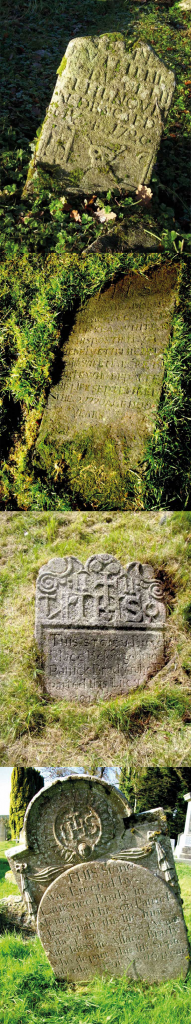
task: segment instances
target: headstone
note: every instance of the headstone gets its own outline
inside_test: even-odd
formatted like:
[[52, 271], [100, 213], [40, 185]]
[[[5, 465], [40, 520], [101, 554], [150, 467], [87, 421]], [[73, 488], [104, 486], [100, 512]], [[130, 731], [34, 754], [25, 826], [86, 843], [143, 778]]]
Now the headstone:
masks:
[[16, 848], [8, 851], [7, 856], [21, 893], [25, 899], [32, 916], [36, 916], [38, 906], [43, 894], [51, 882], [70, 865], [74, 865], [87, 860], [96, 859], [115, 849], [124, 833], [124, 824], [131, 812], [127, 800], [119, 791], [104, 781], [80, 776], [72, 776], [55, 782], [41, 791], [30, 803], [27, 810], [24, 824], [25, 834], [25, 843], [22, 848]]
[[90, 980], [95, 974], [117, 977], [126, 974], [135, 980], [141, 979], [151, 983], [167, 980], [181, 974], [185, 977], [188, 967], [188, 950], [185, 927], [181, 914], [177, 910], [177, 901], [170, 887], [141, 865], [117, 860], [105, 860], [75, 867], [69, 870], [51, 885], [43, 897], [38, 911], [38, 933], [57, 978], [78, 982]]
[[[59, 382], [52, 386], [44, 412], [36, 447], [38, 456], [43, 463], [53, 450], [53, 462], [64, 454], [64, 444], [82, 438], [82, 452], [84, 447], [84, 439], [88, 438], [93, 430], [98, 439], [102, 430], [116, 437], [119, 450], [119, 464], [123, 459], [124, 437], [131, 470], [140, 472], [144, 459], [145, 449], [148, 437], [152, 434], [161, 393], [163, 377], [163, 353], [169, 342], [171, 325], [177, 290], [177, 267], [172, 264], [154, 270], [145, 277], [136, 273], [129, 273], [110, 285], [100, 294], [93, 296], [77, 314], [74, 327], [63, 350], [63, 370]], [[81, 470], [83, 474], [83, 457], [79, 464], [79, 483]]]
[[184, 832], [180, 835], [175, 851], [175, 855], [177, 859], [191, 865], [191, 793], [187, 793], [184, 798], [188, 803]]
[[142, 978], [150, 982], [164, 980], [181, 974], [186, 975], [188, 964], [188, 946], [179, 888], [165, 815], [161, 807], [135, 816], [122, 793], [106, 782], [92, 777], [70, 776], [52, 784], [34, 797], [27, 810], [25, 820], [25, 848], [8, 851], [8, 858], [28, 909], [36, 920], [38, 933], [57, 977], [76, 981], [85, 980], [98, 973], [119, 976], [125, 973], [132, 978]]
[[81, 700], [89, 703], [98, 697], [107, 698], [116, 694], [125, 693], [143, 683], [162, 666], [164, 658], [164, 638], [165, 610], [160, 582], [155, 579], [151, 566], [133, 562], [123, 568], [120, 562], [110, 554], [92, 555], [84, 565], [74, 556], [52, 559], [40, 569], [36, 587], [36, 638], [44, 664], [46, 690], [54, 697]]
[[[140, 183], [147, 184], [150, 180], [161, 138], [163, 121], [169, 110], [175, 86], [174, 73], [166, 67], [150, 47], [143, 43], [138, 44], [130, 50], [126, 46], [125, 36], [121, 34], [77, 38], [70, 41], [60, 68], [55, 88], [36, 148], [35, 166], [58, 172], [65, 191], [79, 193], [102, 192], [117, 188], [126, 192], [135, 190]], [[29, 168], [29, 181], [32, 172]]]
[[0, 841], [3, 842], [6, 840], [6, 827], [5, 822], [3, 816], [1, 816], [0, 819]]

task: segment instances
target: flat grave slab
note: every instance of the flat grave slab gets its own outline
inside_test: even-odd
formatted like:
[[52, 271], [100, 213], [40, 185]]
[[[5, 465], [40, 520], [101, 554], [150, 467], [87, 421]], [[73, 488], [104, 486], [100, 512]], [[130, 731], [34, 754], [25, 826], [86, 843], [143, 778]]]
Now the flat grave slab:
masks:
[[[77, 314], [74, 326], [64, 346], [62, 355], [63, 365], [59, 382], [51, 387], [43, 415], [36, 446], [38, 458], [43, 461], [53, 453], [53, 459], [63, 457], [65, 442], [81, 439], [82, 451], [85, 439], [90, 437], [93, 430], [97, 439], [104, 433], [115, 437], [122, 464], [124, 447], [131, 471], [139, 472], [144, 460], [146, 444], [153, 431], [161, 393], [164, 372], [163, 353], [169, 342], [172, 319], [177, 293], [177, 267], [172, 262], [171, 266], [161, 266], [145, 276], [133, 273], [127, 274], [105, 288], [103, 292], [91, 297]], [[83, 465], [83, 458], [79, 465], [79, 473]]]

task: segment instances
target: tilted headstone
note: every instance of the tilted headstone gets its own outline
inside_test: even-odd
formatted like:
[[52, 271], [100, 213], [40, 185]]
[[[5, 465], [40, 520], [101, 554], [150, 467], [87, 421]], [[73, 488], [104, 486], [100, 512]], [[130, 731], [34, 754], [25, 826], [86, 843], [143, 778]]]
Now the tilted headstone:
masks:
[[143, 979], [152, 984], [180, 974], [186, 975], [188, 967], [188, 951], [185, 929], [181, 914], [177, 913], [177, 901], [172, 891], [143, 866], [119, 860], [106, 860], [76, 867], [68, 871], [49, 887], [40, 904], [38, 916], [38, 933], [57, 977], [77, 981], [88, 980], [95, 974], [118, 976], [125, 974], [136, 980]]
[[103, 554], [90, 557], [84, 565], [74, 556], [52, 559], [40, 569], [36, 587], [36, 639], [42, 655], [45, 672], [45, 685], [48, 692], [55, 697], [93, 701], [99, 696], [105, 698], [116, 694], [125, 693], [144, 682], [162, 666], [164, 658], [164, 636], [165, 610], [160, 582], [155, 579], [151, 566], [134, 562], [123, 568], [120, 562], [111, 555]]
[[187, 793], [184, 798], [188, 803], [184, 831], [179, 837], [175, 851], [175, 856], [180, 860], [191, 865], [191, 793]]
[[135, 979], [141, 977], [150, 982], [172, 978], [181, 973], [185, 976], [188, 968], [188, 945], [179, 889], [165, 814], [160, 807], [134, 816], [123, 794], [107, 783], [91, 777], [71, 777], [58, 781], [35, 796], [27, 810], [25, 821], [26, 846], [22, 851], [17, 849], [8, 852], [8, 859], [28, 906], [37, 918], [37, 930], [57, 978], [68, 978], [76, 981], [85, 980], [98, 973], [119, 976], [125, 973]]
[[[108, 35], [79, 38], [70, 41], [60, 68], [56, 85], [36, 148], [35, 166], [59, 172], [64, 191], [80, 193], [100, 192], [118, 188], [127, 191], [135, 190], [140, 183], [147, 184], [150, 180], [161, 138], [163, 123], [170, 106], [175, 86], [174, 75], [146, 43], [141, 43], [130, 50], [126, 48], [125, 36], [118, 34], [114, 36]], [[32, 173], [29, 168], [29, 182]]]
[[[59, 382], [51, 387], [47, 403], [44, 411], [36, 447], [39, 459], [46, 465], [46, 458], [49, 462], [53, 450], [53, 465], [56, 457], [62, 458], [65, 443], [82, 440], [82, 452], [84, 447], [84, 438], [91, 436], [92, 429], [99, 441], [100, 431], [117, 438], [117, 452], [119, 448], [119, 465], [123, 464], [123, 451], [125, 438], [125, 459], [131, 470], [141, 472], [148, 438], [153, 432], [161, 393], [164, 369], [163, 362], [163, 353], [169, 342], [172, 319], [177, 290], [177, 267], [173, 264], [155, 269], [147, 276], [131, 273], [125, 275], [105, 289], [101, 294], [94, 295], [77, 314], [75, 324], [63, 349], [63, 369]], [[79, 467], [79, 487], [82, 473], [82, 484], [84, 477], [84, 463], [81, 457]]]

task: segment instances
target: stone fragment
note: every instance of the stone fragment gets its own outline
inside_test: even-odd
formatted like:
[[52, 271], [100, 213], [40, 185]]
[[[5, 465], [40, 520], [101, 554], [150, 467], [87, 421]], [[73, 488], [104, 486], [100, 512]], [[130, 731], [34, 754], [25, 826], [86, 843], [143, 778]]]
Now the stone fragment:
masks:
[[164, 658], [164, 638], [165, 610], [160, 583], [155, 579], [151, 566], [134, 562], [123, 568], [119, 561], [109, 554], [91, 556], [84, 565], [75, 556], [53, 559], [40, 569], [36, 589], [36, 622], [35, 633], [44, 664], [46, 689], [52, 696], [74, 700], [94, 701], [98, 697], [107, 698], [121, 693], [125, 693], [143, 683], [162, 666]]
[[174, 75], [146, 43], [140, 43], [130, 50], [126, 45], [125, 35], [109, 35], [75, 38], [69, 44], [60, 68], [55, 88], [36, 148], [35, 158], [29, 170], [28, 183], [35, 169], [42, 168], [56, 172], [59, 176], [65, 191], [82, 194], [106, 192], [110, 189], [119, 189], [126, 192], [135, 190], [140, 183], [149, 183], [160, 143], [164, 120], [169, 110], [175, 86]]
[[182, 975], [186, 976], [188, 968], [188, 947], [186, 931], [180, 906], [171, 888], [151, 871], [139, 864], [121, 860], [104, 859], [100, 861], [79, 865], [70, 869], [49, 886], [40, 903], [37, 923], [38, 933], [57, 978], [77, 982], [90, 980], [95, 974], [117, 977], [125, 974], [135, 980], [141, 979], [152, 984]]
[[[104, 430], [116, 438], [120, 451], [126, 442], [130, 471], [139, 472], [144, 460], [146, 443], [153, 430], [162, 387], [163, 375], [163, 353], [168, 344], [177, 288], [177, 267], [173, 264], [155, 269], [146, 276], [131, 272], [106, 287], [103, 292], [91, 297], [86, 304], [77, 314], [75, 324], [63, 349], [63, 369], [59, 382], [51, 387], [41, 424], [36, 446], [37, 455], [45, 466], [51, 450], [55, 453], [53, 462], [64, 454], [64, 444], [74, 438], [84, 446], [84, 438], [88, 439], [93, 429], [98, 439], [100, 431]], [[79, 487], [81, 467], [81, 462], [79, 468]]]

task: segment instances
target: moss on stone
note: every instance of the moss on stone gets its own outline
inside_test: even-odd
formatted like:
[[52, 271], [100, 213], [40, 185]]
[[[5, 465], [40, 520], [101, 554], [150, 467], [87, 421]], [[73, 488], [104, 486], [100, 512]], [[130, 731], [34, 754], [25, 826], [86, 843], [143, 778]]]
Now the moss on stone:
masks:
[[57, 74], [61, 76], [66, 67], [67, 61], [66, 57], [64, 55], [62, 59], [62, 60], [57, 70]]

